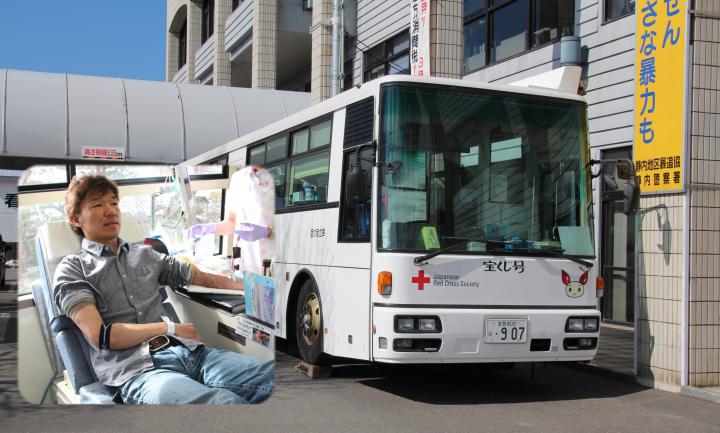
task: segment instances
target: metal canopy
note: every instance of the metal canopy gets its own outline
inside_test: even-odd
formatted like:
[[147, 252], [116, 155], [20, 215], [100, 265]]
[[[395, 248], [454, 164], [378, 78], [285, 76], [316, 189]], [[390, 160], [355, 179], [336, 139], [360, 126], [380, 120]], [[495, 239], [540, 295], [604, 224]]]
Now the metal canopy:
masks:
[[127, 162], [179, 163], [310, 106], [310, 93], [271, 90], [197, 85], [85, 76], [0, 69], [0, 156], [67, 159], [80, 159], [83, 146], [124, 148]]

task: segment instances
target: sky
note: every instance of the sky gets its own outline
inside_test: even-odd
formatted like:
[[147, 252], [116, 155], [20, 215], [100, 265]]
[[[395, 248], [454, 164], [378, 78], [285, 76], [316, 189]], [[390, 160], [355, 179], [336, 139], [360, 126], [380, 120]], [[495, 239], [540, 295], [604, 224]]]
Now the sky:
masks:
[[0, 0], [0, 68], [27, 70], [161, 81], [165, 81], [165, 56], [166, 0]]

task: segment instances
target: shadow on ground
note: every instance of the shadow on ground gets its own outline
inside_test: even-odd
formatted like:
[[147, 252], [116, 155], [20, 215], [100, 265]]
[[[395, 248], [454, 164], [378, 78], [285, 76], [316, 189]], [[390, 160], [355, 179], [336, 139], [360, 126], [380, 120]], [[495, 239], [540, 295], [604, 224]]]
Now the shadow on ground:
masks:
[[469, 365], [465, 364], [419, 365], [360, 364], [354, 363], [335, 365], [331, 377], [326, 379], [310, 379], [300, 374], [292, 367], [301, 361], [288, 352], [284, 346], [278, 344], [276, 381], [279, 386], [291, 386], [297, 389], [306, 387], [308, 391], [319, 391], [325, 388], [335, 388], [342, 382], [353, 382], [413, 401], [436, 405], [461, 405], [561, 401], [614, 397], [631, 394], [648, 389], [638, 384], [612, 380], [613, 386], [607, 386], [607, 378], [575, 368], [578, 363], [536, 363], [534, 367], [529, 363], [517, 364], [509, 369], [507, 365]]

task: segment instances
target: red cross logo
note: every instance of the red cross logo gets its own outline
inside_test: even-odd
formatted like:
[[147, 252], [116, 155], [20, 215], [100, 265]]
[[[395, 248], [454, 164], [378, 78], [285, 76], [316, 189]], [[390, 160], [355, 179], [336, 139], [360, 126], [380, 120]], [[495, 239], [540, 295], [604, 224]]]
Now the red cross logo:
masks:
[[412, 280], [411, 280], [413, 284], [418, 284], [418, 290], [424, 290], [424, 286], [425, 284], [429, 284], [431, 280], [429, 276], [425, 276], [424, 271], [424, 270], [420, 269], [417, 277], [412, 277]]

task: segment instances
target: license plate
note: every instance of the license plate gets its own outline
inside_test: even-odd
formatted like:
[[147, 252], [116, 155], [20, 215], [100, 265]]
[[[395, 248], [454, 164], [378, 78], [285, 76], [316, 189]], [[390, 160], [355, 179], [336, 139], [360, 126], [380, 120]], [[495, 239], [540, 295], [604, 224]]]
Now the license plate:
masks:
[[485, 337], [484, 341], [487, 343], [525, 343], [527, 339], [527, 319], [507, 318], [509, 319], [485, 319]]

